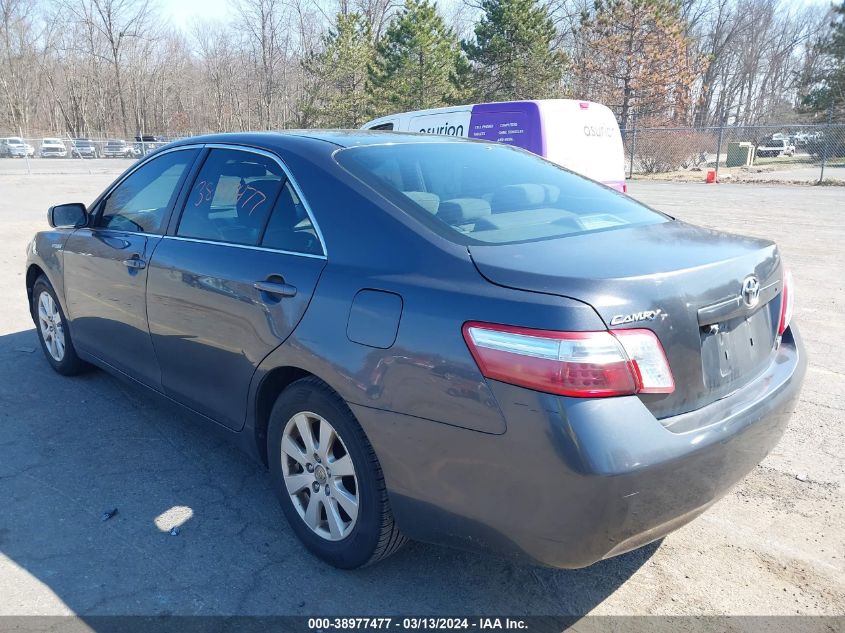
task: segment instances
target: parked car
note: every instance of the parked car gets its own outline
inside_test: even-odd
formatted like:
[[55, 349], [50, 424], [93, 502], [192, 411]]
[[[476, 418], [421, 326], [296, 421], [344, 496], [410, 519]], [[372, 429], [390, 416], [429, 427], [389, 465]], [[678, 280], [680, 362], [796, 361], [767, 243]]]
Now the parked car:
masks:
[[72, 157], [79, 158], [100, 158], [100, 151], [97, 145], [93, 140], [86, 138], [77, 138], [72, 141], [71, 153]]
[[145, 156], [167, 143], [160, 137], [148, 135], [135, 137], [136, 143], [134, 144], [134, 148], [138, 156]]
[[139, 156], [140, 152], [124, 140], [108, 140], [103, 147], [102, 156], [106, 158], [134, 158]]
[[774, 139], [770, 138], [763, 142], [757, 147], [756, 154], [758, 158], [766, 157], [793, 156], [795, 153], [795, 146], [785, 139]]
[[817, 138], [818, 133], [799, 132], [793, 137], [793, 141], [797, 149], [798, 148], [804, 148], [813, 141]]
[[391, 114], [365, 123], [361, 128], [374, 130], [403, 131], [453, 136], [498, 142], [526, 149], [564, 167], [623, 192], [628, 191], [625, 179], [625, 154], [622, 138], [615, 115], [607, 106], [590, 101], [567, 99], [546, 99], [541, 100], [502, 102], [463, 105]]
[[836, 130], [829, 133], [821, 132], [817, 132], [808, 143], [807, 148], [807, 152], [818, 159], [824, 158], [836, 158], [845, 157], [845, 133], [840, 129], [838, 134]]
[[580, 567], [652, 542], [696, 517], [754, 468], [778, 442], [797, 401], [806, 368], [805, 352], [792, 318], [792, 284], [775, 243], [731, 235], [683, 223], [519, 148], [455, 138], [384, 132], [314, 131], [215, 135], [177, 141], [133, 165], [88, 208], [79, 203], [54, 206], [47, 212], [51, 229], [37, 234], [28, 249], [26, 287], [45, 359], [59, 374], [76, 374], [92, 364], [129, 379], [224, 431], [265, 464], [291, 528], [313, 553], [337, 567], [354, 568], [391, 555], [407, 538], [499, 553], [557, 567]]
[[63, 141], [58, 138], [44, 138], [41, 143], [40, 154], [41, 158], [54, 157], [63, 158], [67, 156], [67, 150]]
[[9, 137], [2, 140], [3, 144], [3, 148], [2, 155], [15, 158], [33, 157], [35, 152], [34, 147], [19, 137]]

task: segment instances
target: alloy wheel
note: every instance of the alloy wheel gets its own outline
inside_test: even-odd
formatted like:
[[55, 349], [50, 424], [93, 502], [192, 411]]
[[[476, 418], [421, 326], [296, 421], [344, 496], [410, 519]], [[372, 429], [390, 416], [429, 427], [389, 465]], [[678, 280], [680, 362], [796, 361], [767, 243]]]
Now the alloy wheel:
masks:
[[329, 541], [340, 541], [351, 533], [357, 521], [359, 504], [359, 485], [351, 455], [333, 426], [322, 416], [308, 411], [298, 413], [289, 419], [283, 431], [281, 447], [282, 472], [287, 491], [297, 512], [304, 522], [315, 534]]
[[52, 296], [44, 290], [38, 297], [38, 319], [40, 332], [49, 354], [56, 362], [61, 362], [65, 355], [65, 337], [61, 315], [57, 305]]

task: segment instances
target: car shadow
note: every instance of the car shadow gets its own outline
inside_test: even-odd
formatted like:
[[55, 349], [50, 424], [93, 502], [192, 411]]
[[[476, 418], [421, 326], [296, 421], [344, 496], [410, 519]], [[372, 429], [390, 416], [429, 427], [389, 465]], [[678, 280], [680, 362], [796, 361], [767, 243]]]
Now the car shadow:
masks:
[[414, 543], [379, 565], [355, 571], [338, 571], [311, 557], [299, 544], [283, 517], [263, 468], [209, 427], [155, 400], [138, 387], [129, 386], [97, 370], [70, 379], [55, 374], [42, 356], [34, 329], [0, 337], [0, 508], [0, 570], [5, 556], [17, 576], [17, 590], [0, 602], [0, 614], [72, 611], [80, 615], [393, 615], [397, 614], [582, 616], [608, 597], [652, 556], [656, 544], [581, 570], [564, 571], [532, 567], [490, 557]]

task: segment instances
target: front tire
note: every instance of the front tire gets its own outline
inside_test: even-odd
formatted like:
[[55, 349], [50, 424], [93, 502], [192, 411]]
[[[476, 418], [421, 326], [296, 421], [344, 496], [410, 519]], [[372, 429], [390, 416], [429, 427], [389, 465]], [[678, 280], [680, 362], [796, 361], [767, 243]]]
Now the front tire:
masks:
[[60, 304], [52, 287], [44, 276], [40, 276], [34, 285], [33, 289], [31, 310], [35, 321], [40, 343], [46, 358], [55, 371], [63, 375], [69, 376], [81, 373], [89, 366], [79, 358], [74, 348], [66, 318]]
[[317, 378], [309, 377], [292, 383], [278, 398], [271, 413], [268, 431], [268, 460], [273, 485], [289, 524], [302, 542], [314, 555], [338, 568], [353, 569], [374, 563], [396, 552], [407, 541], [396, 526], [389, 504], [384, 478], [375, 452], [348, 406], [340, 397]]

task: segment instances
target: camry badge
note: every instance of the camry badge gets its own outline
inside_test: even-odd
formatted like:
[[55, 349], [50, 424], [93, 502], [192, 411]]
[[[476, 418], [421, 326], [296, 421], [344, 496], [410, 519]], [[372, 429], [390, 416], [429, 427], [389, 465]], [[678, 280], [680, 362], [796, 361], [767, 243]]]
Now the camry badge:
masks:
[[642, 321], [650, 321], [655, 320], [659, 315], [663, 320], [667, 315], [661, 309], [657, 308], [658, 309], [642, 311], [629, 314], [614, 315], [611, 319], [610, 326], [632, 323]]

